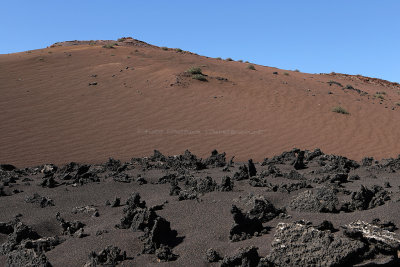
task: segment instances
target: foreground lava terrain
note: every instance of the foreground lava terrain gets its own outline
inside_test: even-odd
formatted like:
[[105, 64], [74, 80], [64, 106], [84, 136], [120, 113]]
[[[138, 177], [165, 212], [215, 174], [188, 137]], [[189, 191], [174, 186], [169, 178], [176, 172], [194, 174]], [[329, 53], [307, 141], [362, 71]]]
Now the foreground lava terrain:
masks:
[[397, 226], [400, 222], [399, 185], [400, 157], [377, 161], [372, 158], [364, 158], [359, 162], [340, 156], [325, 154], [320, 150], [308, 151], [293, 149], [256, 163], [251, 160], [241, 163], [215, 150], [205, 159], [199, 158], [187, 150], [180, 156], [165, 156], [157, 150], [150, 157], [136, 158], [123, 162], [111, 158], [103, 164], [81, 164], [73, 162], [63, 165], [46, 164], [27, 168], [18, 168], [9, 164], [2, 164], [0, 172], [0, 266], [97, 266], [101, 265], [144, 266], [301, 266], [398, 266], [400, 245]]

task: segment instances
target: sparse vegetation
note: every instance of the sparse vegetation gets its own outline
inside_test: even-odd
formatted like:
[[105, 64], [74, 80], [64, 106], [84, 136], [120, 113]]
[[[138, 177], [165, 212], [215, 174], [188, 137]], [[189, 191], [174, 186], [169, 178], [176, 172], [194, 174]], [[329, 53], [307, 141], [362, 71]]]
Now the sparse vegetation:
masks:
[[341, 106], [337, 106], [333, 108], [332, 111], [333, 112], [339, 113], [342, 114], [349, 115], [350, 113], [342, 107]]
[[400, 102], [396, 102], [395, 105], [400, 106]]
[[251, 64], [246, 67], [251, 70], [256, 70], [255, 66]]
[[162, 50], [167, 51], [168, 49], [168, 47], [161, 47]]
[[131, 37], [122, 37], [117, 40], [118, 42], [122, 42], [129, 39], [134, 39]]
[[239, 60], [237, 61], [242, 63], [243, 61], [244, 60]]
[[220, 57], [218, 57], [215, 59], [222, 60], [222, 58]]
[[233, 59], [231, 58], [227, 58], [226, 61], [233, 61]]
[[176, 48], [175, 51], [178, 52], [183, 52], [183, 50], [179, 48]]
[[115, 44], [107, 44], [103, 45], [103, 48], [111, 49], [115, 48], [115, 46], [114, 48]]
[[193, 66], [189, 68], [186, 72], [187, 72], [194, 75], [196, 74], [200, 74], [203, 75], [201, 68], [199, 67], [197, 67]]
[[288, 72], [284, 72], [284, 75], [289, 76], [289, 73]]
[[297, 69], [295, 69], [294, 72], [301, 72]]
[[344, 86], [340, 83], [332, 80], [328, 82], [328, 83], [331, 87], [333, 83], [334, 84], [340, 87], [342, 87]]
[[345, 90], [352, 90], [356, 92], [362, 96], [367, 95], [368, 93], [359, 89], [354, 88], [352, 85], [345, 85], [347, 86], [342, 89]]
[[375, 92], [377, 93], [375, 94], [386, 95], [386, 92], [382, 91], [378, 91], [379, 92]]
[[191, 76], [193, 77], [191, 78], [201, 81], [207, 81], [206, 77], [202, 74], [195, 74]]
[[385, 99], [384, 94], [380, 93], [382, 92], [378, 92], [373, 96], [381, 100], [384, 100]]
[[189, 68], [186, 72], [192, 75], [192, 78], [200, 81], [207, 81], [206, 77], [205, 76], [202, 72], [201, 68], [199, 67], [197, 67], [193, 66]]

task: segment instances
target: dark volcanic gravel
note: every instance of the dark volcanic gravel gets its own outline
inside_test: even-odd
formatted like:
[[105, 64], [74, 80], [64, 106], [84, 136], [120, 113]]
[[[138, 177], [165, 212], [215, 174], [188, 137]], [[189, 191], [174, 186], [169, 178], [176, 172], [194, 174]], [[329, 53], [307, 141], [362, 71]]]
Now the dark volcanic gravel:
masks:
[[208, 158], [202, 159], [188, 151], [179, 156], [166, 156], [155, 150], [153, 155], [124, 162], [111, 158], [107, 162], [98, 164], [70, 163], [59, 166], [49, 163], [34, 167], [22, 168], [4, 163], [0, 165], [0, 266], [207, 266], [400, 266], [399, 260], [400, 242], [398, 226], [400, 222], [400, 178], [400, 158], [377, 161], [367, 157], [358, 162], [336, 155], [326, 155], [321, 150], [307, 151], [293, 149], [259, 163], [251, 161], [234, 163], [233, 159], [228, 162], [224, 153], [214, 150]]

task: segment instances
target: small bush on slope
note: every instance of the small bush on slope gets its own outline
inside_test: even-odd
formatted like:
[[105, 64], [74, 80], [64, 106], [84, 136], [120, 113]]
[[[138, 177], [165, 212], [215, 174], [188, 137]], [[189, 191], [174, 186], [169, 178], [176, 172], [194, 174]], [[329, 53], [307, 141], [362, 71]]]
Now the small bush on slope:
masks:
[[332, 112], [334, 112], [342, 114], [349, 115], [350, 113], [342, 107], [340, 106], [336, 106], [338, 107], [334, 107], [332, 110]]

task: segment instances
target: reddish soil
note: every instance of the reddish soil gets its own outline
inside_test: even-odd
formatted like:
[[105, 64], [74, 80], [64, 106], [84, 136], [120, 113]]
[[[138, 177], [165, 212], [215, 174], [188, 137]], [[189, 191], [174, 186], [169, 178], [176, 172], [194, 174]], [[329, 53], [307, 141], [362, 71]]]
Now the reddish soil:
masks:
[[[228, 156], [235, 155], [237, 160], [244, 161], [251, 157], [258, 161], [294, 147], [305, 149], [321, 148], [324, 152], [343, 155], [358, 160], [365, 156], [372, 156], [378, 159], [397, 156], [400, 150], [400, 106], [396, 105], [400, 100], [400, 88], [398, 84], [360, 76], [315, 74], [297, 72], [256, 65], [254, 70], [249, 69], [246, 63], [209, 58], [188, 52], [178, 52], [174, 49], [165, 50], [133, 39], [128, 39], [113, 48], [103, 48], [103, 45], [112, 41], [72, 42], [58, 43], [48, 48], [0, 56], [0, 119], [1, 123], [0, 146], [0, 161], [22, 166], [31, 166], [45, 162], [62, 163], [73, 161], [94, 163], [104, 161], [111, 156], [125, 160], [135, 156], [149, 155], [155, 148], [167, 154], [181, 154], [186, 148], [203, 158], [214, 148], [227, 152]], [[207, 77], [207, 82], [195, 80], [183, 73], [191, 66], [199, 66]], [[332, 108], [339, 105], [349, 111], [350, 116], [332, 112]], [[346, 84], [369, 94], [364, 95], [352, 90], [345, 90]], [[383, 101], [375, 97], [376, 92], [385, 92]], [[332, 80], [341, 83], [344, 87], [327, 83]], [[228, 81], [216, 79], [223, 76]]]

